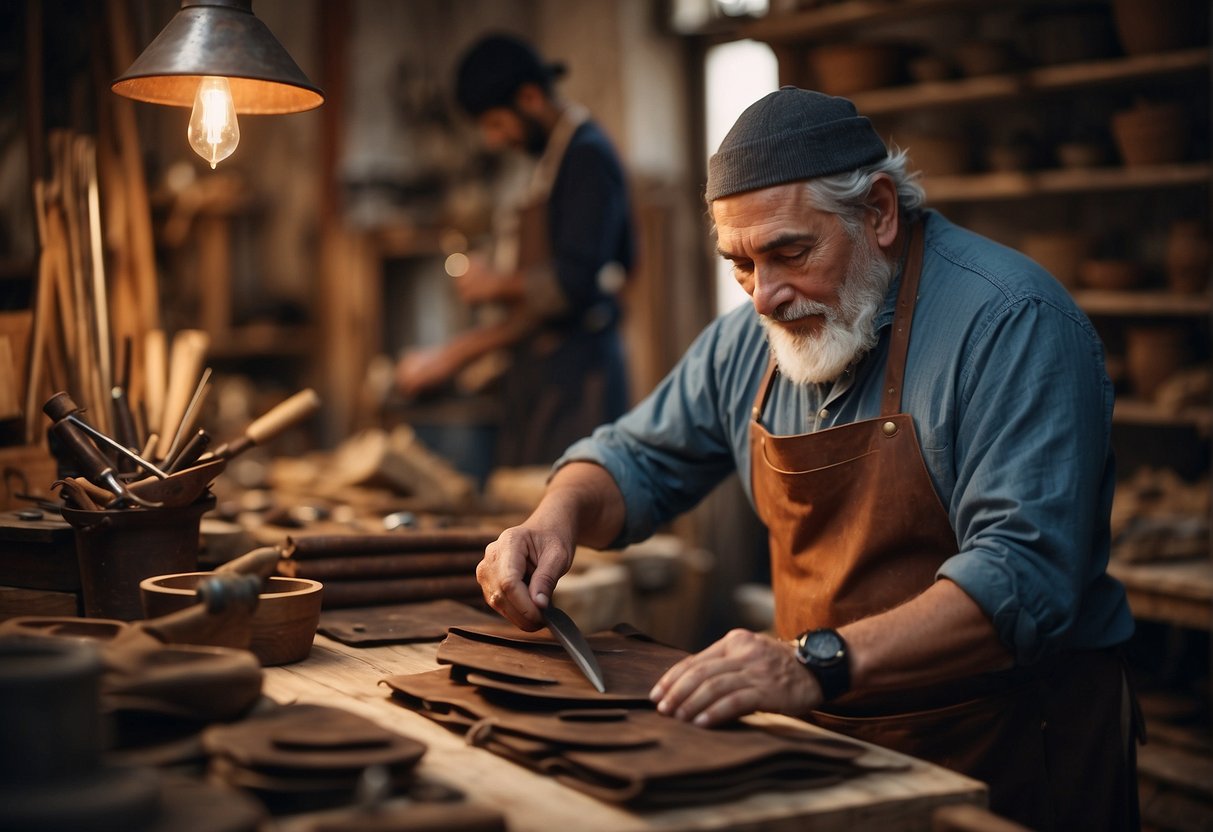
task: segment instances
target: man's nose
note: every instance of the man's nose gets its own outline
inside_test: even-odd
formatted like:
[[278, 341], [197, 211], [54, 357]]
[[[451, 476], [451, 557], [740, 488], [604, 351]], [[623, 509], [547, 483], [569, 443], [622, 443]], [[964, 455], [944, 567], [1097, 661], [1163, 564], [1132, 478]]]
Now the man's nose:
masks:
[[770, 316], [782, 305], [795, 299], [796, 293], [793, 287], [779, 276], [778, 271], [756, 269], [754, 273], [754, 289], [752, 295], [752, 300], [756, 311], [761, 315]]

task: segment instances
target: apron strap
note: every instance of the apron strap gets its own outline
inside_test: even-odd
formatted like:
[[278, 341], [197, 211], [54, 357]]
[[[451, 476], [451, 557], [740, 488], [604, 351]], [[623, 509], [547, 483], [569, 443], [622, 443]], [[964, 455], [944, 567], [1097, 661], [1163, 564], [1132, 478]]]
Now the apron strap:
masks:
[[909, 249], [899, 291], [892, 328], [887, 360], [881, 416], [890, 416], [901, 412], [901, 400], [912, 320], [920, 280], [923, 250], [923, 222], [917, 222], [912, 225]]
[[773, 353], [770, 353], [767, 367], [755, 397], [752, 408], [752, 420], [755, 424], [759, 422], [772, 387], [772, 381], [777, 369], [777, 364]]

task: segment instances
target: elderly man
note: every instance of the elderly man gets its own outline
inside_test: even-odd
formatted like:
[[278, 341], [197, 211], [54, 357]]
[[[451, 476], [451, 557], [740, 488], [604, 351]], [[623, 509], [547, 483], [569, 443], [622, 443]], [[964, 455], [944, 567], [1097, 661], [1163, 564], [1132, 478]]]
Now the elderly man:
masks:
[[922, 209], [923, 193], [905, 166], [847, 100], [785, 86], [747, 108], [710, 161], [707, 195], [720, 252], [754, 302], [712, 323], [661, 385], [636, 409], [566, 451], [536, 512], [489, 547], [477, 573], [490, 604], [524, 629], [534, 629], [577, 544], [606, 547], [642, 539], [737, 469], [770, 536], [776, 636], [737, 630], [670, 669], [651, 692], [659, 712], [709, 727], [758, 710], [786, 713], [953, 768], [990, 783], [991, 809], [1037, 829], [1113, 829], [1137, 826], [1133, 705], [1117, 650], [1134, 630], [1123, 588], [1106, 573], [1114, 472], [1109, 440], [1112, 396], [1099, 338], [1063, 288], [1032, 261]]

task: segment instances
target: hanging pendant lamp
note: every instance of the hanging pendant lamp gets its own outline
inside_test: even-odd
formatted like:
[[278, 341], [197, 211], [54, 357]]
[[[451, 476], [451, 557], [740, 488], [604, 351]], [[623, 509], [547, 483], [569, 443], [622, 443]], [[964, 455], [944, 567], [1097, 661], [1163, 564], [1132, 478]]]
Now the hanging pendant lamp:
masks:
[[194, 108], [189, 131], [190, 144], [213, 167], [233, 151], [239, 136], [235, 115], [240, 114], [285, 114], [313, 109], [324, 102], [323, 92], [309, 80], [263, 22], [252, 13], [252, 0], [182, 0], [180, 10], [127, 70], [110, 85], [113, 92], [135, 100], [164, 105]]

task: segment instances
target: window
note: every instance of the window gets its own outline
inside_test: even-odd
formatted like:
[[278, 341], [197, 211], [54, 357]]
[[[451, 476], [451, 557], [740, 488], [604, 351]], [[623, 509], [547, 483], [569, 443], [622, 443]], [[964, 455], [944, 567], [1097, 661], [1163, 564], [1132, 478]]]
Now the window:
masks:
[[[778, 63], [769, 45], [751, 40], [742, 40], [714, 46], [708, 50], [705, 61], [705, 142], [708, 157], [712, 154], [742, 111], [760, 97], [778, 88]], [[728, 262], [716, 259], [716, 313], [721, 315], [748, 299], [733, 277]]]

